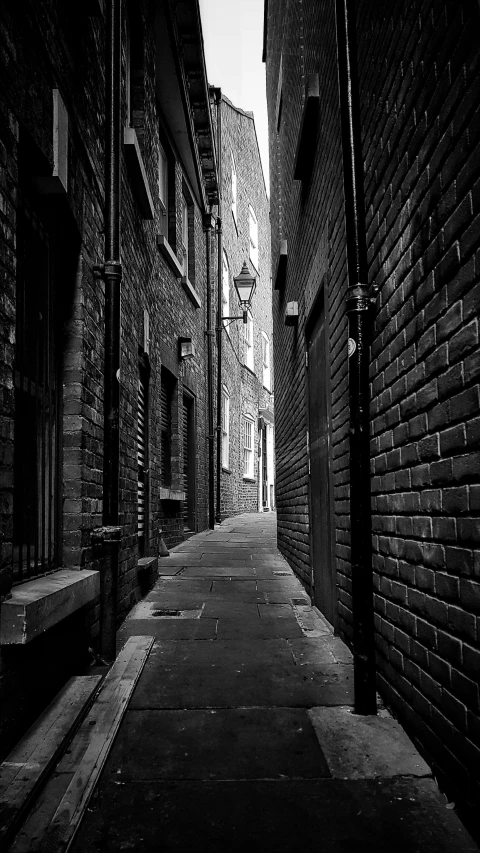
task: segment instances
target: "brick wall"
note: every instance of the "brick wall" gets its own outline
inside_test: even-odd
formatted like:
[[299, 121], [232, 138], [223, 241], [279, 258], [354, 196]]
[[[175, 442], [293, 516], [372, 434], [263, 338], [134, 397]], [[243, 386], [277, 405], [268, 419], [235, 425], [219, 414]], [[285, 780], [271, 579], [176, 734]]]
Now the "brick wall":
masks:
[[[54, 215], [59, 275], [57, 296], [62, 305], [60, 344], [62, 423], [59, 566], [77, 569], [103, 569], [103, 549], [92, 541], [92, 531], [102, 524], [103, 494], [104, 285], [94, 274], [94, 266], [104, 261], [103, 172], [104, 18], [90, 16], [81, 8], [52, 3], [16, 5], [8, 0], [0, 10], [1, 76], [6, 82], [0, 95], [0, 277], [0, 431], [3, 438], [0, 459], [0, 594], [9, 593], [12, 583], [13, 454], [16, 261], [16, 218], [23, 186], [36, 176], [37, 161], [48, 175], [53, 165], [52, 130], [53, 121], [52, 88], [58, 86], [68, 114], [68, 184], [62, 197], [46, 202]], [[191, 185], [171, 132], [157, 106], [155, 87], [155, 8], [147, 2], [139, 2], [132, 11], [144, 36], [142, 77], [136, 79], [138, 102], [133, 116], [155, 211], [153, 220], [143, 220], [136, 187], [122, 146], [121, 179], [121, 251], [123, 270], [121, 297], [120, 449], [120, 521], [122, 528], [118, 591], [118, 616], [121, 620], [140, 594], [137, 564], [140, 555], [137, 522], [137, 425], [139, 364], [149, 373], [148, 446], [148, 518], [143, 553], [150, 557], [158, 554], [160, 532], [170, 547], [185, 538], [181, 501], [161, 499], [160, 370], [165, 367], [176, 380], [172, 424], [172, 489], [183, 490], [183, 428], [181, 410], [184, 389], [193, 394], [195, 409], [196, 530], [206, 528], [208, 494], [206, 382], [206, 262], [200, 191]], [[2, 755], [66, 677], [84, 664], [87, 647], [96, 643], [100, 607], [96, 603], [24, 648], [2, 649], [0, 664]], [[185, 188], [191, 201], [189, 221], [191, 256], [190, 279], [201, 305], [191, 296], [157, 247], [157, 235], [162, 231], [158, 191], [159, 132], [164, 146], [169, 142], [171, 211], [174, 218], [170, 248], [182, 264], [181, 197]], [[191, 336], [197, 355], [187, 363], [179, 360], [178, 337]], [[147, 359], [144, 350], [144, 311], [150, 319], [150, 345]], [[127, 122], [127, 92], [122, 86], [122, 128]], [[127, 18], [123, 16], [123, 43], [125, 47]], [[124, 50], [122, 54], [122, 80], [126, 81]]]
[[[408, 14], [369, 15], [366, 3], [360, 9], [360, 59], [365, 150], [368, 242], [371, 277], [380, 287], [372, 351], [372, 439], [373, 545], [376, 593], [375, 598], [379, 676], [382, 692], [418, 735], [449, 782], [452, 797], [476, 801], [480, 795], [478, 770], [480, 757], [478, 672], [480, 663], [479, 634], [480, 582], [478, 500], [480, 478], [478, 317], [479, 297], [479, 120], [478, 51], [474, 32], [480, 22], [480, 12], [475, 3], [414, 3]], [[375, 80], [376, 100], [365, 97]]]
[[[255, 130], [253, 115], [235, 107], [224, 95], [221, 102], [222, 116], [222, 213], [223, 247], [228, 262], [230, 283], [230, 315], [240, 315], [237, 295], [232, 280], [239, 274], [245, 260], [256, 280], [256, 287], [252, 302], [254, 362], [254, 371], [244, 365], [244, 324], [240, 321], [232, 322], [222, 334], [222, 381], [230, 396], [230, 438], [229, 471], [223, 470], [221, 491], [223, 516], [259, 510], [258, 425], [259, 408], [266, 408], [273, 413], [273, 394], [263, 387], [262, 331], [267, 334], [273, 359], [270, 275], [270, 243], [269, 208]], [[250, 480], [244, 479], [243, 415], [249, 415], [254, 423], [254, 477]], [[249, 223], [249, 205], [253, 208], [258, 222], [259, 250], [258, 270], [254, 266], [250, 258]], [[237, 221], [232, 214], [232, 153], [236, 164], [237, 186]], [[273, 366], [269, 391], [273, 392]]]
[[[399, 7], [358, 2], [358, 48], [369, 270], [369, 280], [379, 286], [371, 350], [371, 437], [374, 580], [379, 689], [425, 751], [452, 800], [478, 805], [480, 745], [478, 671], [480, 661], [479, 467], [479, 360], [478, 353], [479, 261], [478, 193], [479, 171], [478, 4], [433, 1]], [[338, 105], [334, 10], [309, 1], [296, 5], [280, 0], [268, 4], [267, 75], [272, 173], [272, 268], [275, 274], [280, 238], [289, 240], [286, 286], [274, 296], [276, 387], [277, 489], [280, 548], [308, 588], [311, 579], [306, 430], [305, 323], [321, 284], [326, 293], [329, 342], [330, 419], [338, 631], [349, 641], [351, 634], [349, 523], [348, 418], [345, 299], [346, 276], [340, 127]], [[305, 75], [320, 74], [320, 110], [314, 159], [308, 181], [292, 181]], [[285, 304], [297, 299], [300, 313], [297, 330], [283, 326]]]

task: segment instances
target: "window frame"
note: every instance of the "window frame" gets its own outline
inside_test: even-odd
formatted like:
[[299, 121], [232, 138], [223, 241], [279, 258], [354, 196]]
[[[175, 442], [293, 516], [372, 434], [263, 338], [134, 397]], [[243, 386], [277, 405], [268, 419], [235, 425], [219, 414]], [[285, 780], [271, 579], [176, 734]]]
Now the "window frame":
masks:
[[259, 268], [259, 256], [258, 221], [255, 212], [251, 204], [249, 204], [249, 257], [257, 272]]
[[230, 431], [230, 395], [226, 387], [223, 385], [222, 392], [222, 468], [229, 470]]
[[262, 339], [262, 383], [265, 388], [269, 390], [271, 389], [271, 372], [270, 349], [270, 343], [269, 338], [266, 332], [262, 331], [261, 335]]
[[254, 367], [255, 367], [254, 360], [254, 334], [253, 317], [249, 309], [247, 315], [247, 323], [243, 325], [244, 331], [243, 337], [244, 341], [244, 365], [253, 372], [255, 372]]
[[248, 415], [243, 415], [243, 479], [254, 480], [255, 478], [254, 463], [254, 421], [252, 417]]
[[[225, 250], [223, 250], [222, 267], [222, 317], [228, 317], [230, 314], [230, 273], [227, 254]], [[228, 323], [224, 323], [224, 328], [230, 337], [230, 324]]]
[[236, 165], [233, 153], [231, 151], [231, 181], [232, 199], [231, 206], [232, 214], [237, 227], [237, 174]]

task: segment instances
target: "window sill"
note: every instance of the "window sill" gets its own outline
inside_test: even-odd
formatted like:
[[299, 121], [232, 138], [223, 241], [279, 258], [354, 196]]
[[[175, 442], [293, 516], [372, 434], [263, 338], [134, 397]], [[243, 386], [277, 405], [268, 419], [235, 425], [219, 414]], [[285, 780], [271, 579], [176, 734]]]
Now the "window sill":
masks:
[[281, 240], [279, 254], [276, 271], [274, 279], [274, 290], [283, 290], [285, 285], [288, 257], [288, 253], [287, 240]]
[[148, 183], [146, 172], [135, 129], [131, 127], [124, 127], [124, 147], [125, 157], [135, 191], [137, 196], [142, 218], [150, 220], [154, 218], [155, 210]]
[[222, 472], [230, 475], [232, 473], [230, 469], [222, 465]]
[[192, 285], [187, 277], [182, 275], [181, 282], [184, 289], [187, 295], [195, 307], [196, 308], [200, 308], [202, 304], [201, 300], [196, 291]]
[[299, 132], [294, 167], [294, 180], [302, 180], [307, 177], [312, 164], [315, 153], [317, 149], [317, 131], [319, 111], [319, 74], [310, 74], [307, 78], [304, 107]]
[[256, 482], [255, 478], [244, 476], [243, 477], [243, 481], [247, 483], [255, 484]]
[[183, 268], [166, 237], [158, 233], [156, 239], [157, 247], [172, 271], [179, 280], [183, 277]]
[[176, 490], [171, 488], [166, 488], [162, 487], [160, 490], [160, 500], [181, 501], [185, 501], [185, 491]]
[[60, 570], [47, 576], [20, 584], [12, 590], [12, 597], [1, 604], [0, 621], [0, 645], [25, 645], [74, 612], [100, 595], [100, 575], [99, 571], [81, 570]]
[[256, 374], [253, 368], [251, 368], [247, 365], [244, 363], [243, 362], [243, 367], [250, 373], [254, 376], [256, 377]]

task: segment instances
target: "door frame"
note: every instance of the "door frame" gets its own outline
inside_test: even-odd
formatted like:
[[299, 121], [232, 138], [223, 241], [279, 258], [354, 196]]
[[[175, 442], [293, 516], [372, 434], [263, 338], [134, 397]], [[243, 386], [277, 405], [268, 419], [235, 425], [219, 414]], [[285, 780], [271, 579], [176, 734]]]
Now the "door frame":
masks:
[[[328, 446], [328, 510], [329, 516], [328, 533], [329, 537], [328, 548], [332, 577], [333, 607], [334, 619], [332, 626], [335, 632], [338, 627], [338, 603], [337, 576], [335, 546], [335, 528], [334, 499], [332, 463], [332, 412], [331, 389], [331, 367], [329, 339], [328, 283], [330, 276], [327, 272], [321, 279], [315, 299], [306, 319], [304, 334], [304, 350], [306, 360], [308, 355], [308, 343], [311, 334], [322, 310], [324, 314], [325, 332], [325, 361], [327, 368], [327, 373], [325, 382]], [[311, 562], [310, 587], [311, 596], [314, 602], [313, 530], [312, 519], [313, 514], [310, 463], [310, 448], [308, 439], [307, 447], [308, 469], [308, 497], [310, 558]], [[307, 435], [310, 436], [309, 373], [310, 365], [305, 367], [306, 373], [305, 393]]]
[[191, 480], [189, 484], [189, 494], [191, 489], [191, 504], [194, 524], [191, 529], [196, 533], [198, 530], [197, 493], [197, 415], [196, 396], [184, 385], [183, 387], [182, 406], [183, 407], [185, 397], [189, 402], [190, 409], [189, 416], [190, 427], [189, 456], [189, 462], [191, 466], [189, 473]]

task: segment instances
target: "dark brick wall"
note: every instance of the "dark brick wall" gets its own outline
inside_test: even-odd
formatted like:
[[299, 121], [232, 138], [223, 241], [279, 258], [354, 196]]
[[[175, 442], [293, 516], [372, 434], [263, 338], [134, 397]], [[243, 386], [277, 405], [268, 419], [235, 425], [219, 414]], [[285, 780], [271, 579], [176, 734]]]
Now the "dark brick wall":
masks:
[[[68, 186], [65, 195], [47, 203], [56, 211], [57, 237], [62, 253], [61, 295], [65, 304], [61, 333], [62, 432], [60, 565], [67, 568], [103, 570], [103, 547], [92, 543], [92, 531], [102, 523], [103, 498], [104, 286], [92, 270], [104, 260], [103, 150], [104, 128], [104, 18], [90, 17], [82, 8], [53, 2], [16, 4], [7, 0], [0, 12], [0, 76], [5, 83], [0, 94], [0, 432], [3, 440], [0, 455], [0, 594], [9, 594], [12, 582], [13, 431], [14, 415], [13, 367], [15, 355], [16, 227], [20, 184], [25, 163], [35, 176], [32, 160], [22, 154], [26, 145], [49, 175], [53, 165], [52, 128], [52, 87], [59, 89], [68, 113]], [[123, 275], [121, 295], [120, 488], [120, 521], [122, 528], [117, 612], [120, 620], [139, 597], [137, 515], [137, 420], [139, 360], [149, 373], [148, 450], [148, 525], [143, 554], [156, 556], [161, 534], [170, 547], [185, 538], [181, 502], [160, 499], [160, 369], [165, 366], [176, 379], [172, 444], [172, 489], [183, 490], [183, 452], [181, 407], [185, 388], [195, 397], [196, 530], [206, 528], [208, 493], [206, 383], [206, 269], [205, 236], [197, 188], [190, 186], [170, 132], [157, 106], [155, 87], [154, 5], [145, 1], [136, 4], [134, 10], [144, 34], [143, 78], [136, 81], [143, 93], [135, 121], [155, 212], [154, 220], [143, 220], [132, 176], [122, 148], [121, 177], [121, 248]], [[44, 704], [65, 677], [75, 671], [98, 635], [98, 601], [70, 623], [61, 624], [25, 648], [1, 651], [0, 680], [2, 751], [6, 751], [25, 724], [31, 721], [27, 708]], [[164, 144], [170, 139], [172, 216], [172, 249], [181, 262], [181, 192], [185, 185], [191, 198], [190, 223], [193, 266], [189, 274], [202, 305], [196, 306], [157, 248], [156, 236], [162, 231], [158, 191], [158, 157], [160, 125]], [[191, 335], [197, 355], [187, 363], [179, 360], [178, 337]], [[150, 322], [150, 352], [146, 361], [144, 349], [144, 311], [148, 311]], [[126, 121], [126, 88], [122, 93], [122, 128]], [[43, 694], [38, 694], [38, 680], [30, 676], [37, 667]], [[58, 668], [44, 661], [58, 657]], [[125, 50], [122, 57], [125, 81]]]
[[[477, 31], [480, 20], [478, 3], [433, 2], [402, 5], [357, 3], [357, 25], [362, 132], [365, 179], [369, 280], [379, 286], [371, 350], [371, 436], [373, 539], [378, 682], [381, 693], [424, 748], [453, 800], [478, 805], [480, 740], [478, 676], [480, 656], [479, 460], [478, 456], [479, 388], [478, 325], [479, 289], [479, 100]], [[306, 585], [310, 582], [304, 330], [310, 306], [323, 280], [326, 291], [330, 356], [332, 471], [335, 510], [334, 525], [338, 602], [338, 630], [348, 640], [351, 635], [347, 374], [344, 300], [346, 283], [340, 132], [338, 108], [334, 10], [312, 2], [296, 5], [280, 0], [268, 3], [267, 72], [272, 173], [272, 267], [275, 272], [280, 238], [289, 240], [286, 291], [274, 294], [276, 385], [277, 491], [280, 547]], [[309, 181], [293, 182], [293, 162], [300, 123], [304, 75], [317, 71], [320, 79], [320, 113], [313, 165]], [[301, 315], [297, 330], [283, 326], [285, 303], [297, 299]], [[282, 111], [278, 122], [278, 82], [282, 55]]]
[[[257, 446], [259, 437], [257, 428], [259, 409], [266, 408], [273, 414], [273, 397], [263, 385], [261, 331], [266, 332], [270, 342], [270, 356], [273, 361], [271, 289], [270, 291], [270, 241], [269, 208], [256, 135], [253, 115], [235, 107], [224, 95], [221, 100], [222, 120], [222, 213], [223, 247], [227, 257], [230, 276], [230, 315], [241, 314], [232, 278], [240, 274], [244, 260], [256, 278], [256, 287], [252, 302], [252, 314], [254, 325], [254, 368], [253, 372], [244, 365], [244, 352], [243, 343], [244, 327], [241, 321], [232, 322], [222, 334], [222, 381], [230, 396], [230, 442], [229, 471], [222, 470], [221, 497], [222, 516], [226, 517], [243, 512], [257, 511], [259, 507], [259, 474]], [[246, 480], [243, 476], [243, 417], [246, 413], [254, 419], [254, 479]], [[254, 209], [258, 223], [259, 247], [259, 268], [255, 269], [250, 259], [249, 226], [249, 204]], [[231, 159], [233, 153], [237, 175], [237, 222], [232, 212]], [[271, 390], [273, 393], [273, 365], [271, 366]]]

